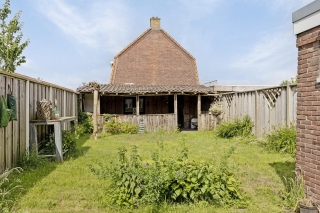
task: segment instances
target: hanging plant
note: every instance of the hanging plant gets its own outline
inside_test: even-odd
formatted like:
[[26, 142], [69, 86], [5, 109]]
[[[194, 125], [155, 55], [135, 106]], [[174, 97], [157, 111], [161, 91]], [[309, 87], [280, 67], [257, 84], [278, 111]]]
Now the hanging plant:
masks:
[[222, 114], [223, 113], [222, 104], [219, 102], [212, 102], [210, 105], [209, 112], [216, 117]]

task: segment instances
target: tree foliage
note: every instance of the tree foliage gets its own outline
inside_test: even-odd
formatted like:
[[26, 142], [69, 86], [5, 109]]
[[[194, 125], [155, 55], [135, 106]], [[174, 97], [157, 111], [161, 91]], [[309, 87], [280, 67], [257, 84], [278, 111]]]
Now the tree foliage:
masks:
[[285, 80], [280, 83], [280, 86], [284, 86], [292, 84], [297, 84], [297, 76], [295, 77], [293, 77], [289, 80]]
[[3, 70], [7, 72], [12, 73], [15, 71], [16, 67], [21, 65], [21, 64], [26, 62], [26, 57], [21, 55], [23, 50], [30, 43], [29, 39], [21, 44], [22, 37], [23, 35], [21, 31], [23, 24], [19, 22], [21, 11], [15, 14], [11, 20], [7, 21], [8, 17], [11, 13], [10, 6], [10, 0], [6, 0], [3, 6], [0, 10], [0, 31], [1, 29], [0, 36], [0, 65]]

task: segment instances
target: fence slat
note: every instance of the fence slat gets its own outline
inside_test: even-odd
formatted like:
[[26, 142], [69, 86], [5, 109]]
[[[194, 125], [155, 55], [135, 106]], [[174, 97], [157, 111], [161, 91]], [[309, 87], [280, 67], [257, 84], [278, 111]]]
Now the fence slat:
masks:
[[[49, 87], [52, 87], [52, 98], [57, 98], [61, 105], [63, 102], [62, 97], [58, 98], [57, 97], [57, 90], [60, 94], [64, 91], [66, 91], [67, 97], [73, 98], [75, 99], [69, 102], [69, 98], [66, 102], [67, 109], [65, 111], [65, 116], [74, 116], [77, 108], [77, 94], [68, 89], [64, 90], [60, 87], [52, 84], [49, 86], [46, 84], [30, 78], [24, 77], [14, 74], [8, 74], [0, 71], [0, 96], [3, 95], [7, 100], [8, 84], [10, 85], [14, 96], [16, 97], [17, 103], [17, 113], [18, 121], [10, 121], [7, 127], [0, 127], [0, 175], [7, 168], [11, 168], [16, 165], [19, 156], [25, 152], [29, 146], [29, 134], [25, 131], [28, 131], [29, 121], [36, 119], [37, 101], [50, 98], [50, 91]], [[47, 134], [47, 128], [43, 127], [39, 132], [39, 139]], [[29, 88], [26, 87], [27, 83], [28, 81]], [[29, 94], [25, 94], [27, 90]]]
[[[282, 125], [290, 125], [290, 121], [291, 122], [296, 120], [296, 108], [297, 100], [296, 85], [291, 85], [287, 86], [283, 86], [266, 88], [260, 90], [237, 93], [222, 94], [222, 102], [223, 108], [225, 113], [223, 117], [223, 121], [229, 121], [241, 116], [249, 115], [255, 123], [255, 128], [254, 133], [258, 136], [260, 136], [271, 131], [273, 126], [278, 127]], [[264, 94], [264, 91], [268, 91], [271, 95], [270, 97], [276, 97], [276, 100], [272, 100], [275, 104], [273, 107], [273, 103], [269, 103], [267, 99]], [[231, 103], [230, 107], [228, 107], [226, 96], [232, 94], [234, 97]], [[273, 92], [276, 91], [280, 91], [280, 95], [275, 95]]]

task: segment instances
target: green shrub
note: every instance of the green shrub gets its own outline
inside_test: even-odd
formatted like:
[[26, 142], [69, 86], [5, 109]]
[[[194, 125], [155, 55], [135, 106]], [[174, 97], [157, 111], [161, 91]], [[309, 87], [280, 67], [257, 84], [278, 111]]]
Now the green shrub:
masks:
[[248, 136], [252, 134], [252, 129], [254, 126], [254, 125], [250, 117], [251, 116], [246, 115], [241, 119], [238, 118], [231, 122], [225, 122], [218, 125], [216, 131], [217, 136], [224, 138], [230, 138], [238, 136]]
[[81, 112], [80, 114], [82, 115], [78, 115], [78, 124], [79, 128], [81, 128], [85, 130], [84, 132], [89, 134], [93, 133], [93, 124], [92, 113], [86, 112]]
[[76, 126], [75, 124], [74, 130], [75, 138], [78, 139], [85, 134], [86, 134], [86, 130], [85, 126], [81, 124], [77, 124]]
[[[4, 172], [4, 173], [0, 175], [0, 213], [7, 213], [11, 212], [12, 207], [14, 203], [17, 198], [17, 194], [21, 195], [20, 194], [23, 189], [21, 185], [18, 184], [20, 184], [20, 180], [16, 178], [12, 180], [12, 179], [9, 178], [9, 176], [13, 171], [19, 172], [23, 170], [20, 168], [13, 168], [15, 169], [8, 170]], [[15, 193], [15, 195], [13, 198], [13, 193]]]
[[126, 155], [127, 151], [125, 147], [119, 148], [118, 156], [119, 160], [109, 168], [101, 166], [100, 170], [90, 166], [91, 171], [103, 178], [111, 178], [112, 184], [108, 193], [114, 203], [120, 206], [135, 207], [150, 204], [160, 204], [164, 202], [180, 203], [191, 202], [206, 202], [211, 204], [220, 206], [236, 204], [243, 202], [239, 190], [239, 183], [228, 169], [226, 161], [235, 149], [233, 147], [217, 167], [211, 162], [202, 163], [188, 160], [188, 151], [185, 147], [177, 159], [160, 159], [158, 151], [152, 155], [152, 161], [149, 161], [150, 164], [142, 162], [137, 152], [137, 147], [134, 145], [130, 159]]
[[68, 150], [68, 152], [69, 154], [74, 152], [76, 148], [76, 135], [70, 131], [66, 131], [66, 130], [62, 132], [62, 149], [64, 150]]
[[103, 115], [105, 122], [107, 122], [114, 118], [115, 117], [117, 116], [114, 114], [103, 114]]
[[283, 126], [276, 130], [275, 130], [269, 134], [266, 135], [267, 141], [265, 145], [268, 150], [271, 150], [282, 153], [288, 153], [294, 156], [295, 156], [296, 152], [296, 131], [295, 126], [291, 125], [292, 126], [288, 127]]
[[124, 133], [134, 134], [138, 133], [139, 127], [137, 124], [135, 124], [128, 122], [121, 122], [117, 121], [114, 119], [110, 119], [107, 123], [106, 121], [105, 128], [106, 132], [113, 134], [117, 134]]

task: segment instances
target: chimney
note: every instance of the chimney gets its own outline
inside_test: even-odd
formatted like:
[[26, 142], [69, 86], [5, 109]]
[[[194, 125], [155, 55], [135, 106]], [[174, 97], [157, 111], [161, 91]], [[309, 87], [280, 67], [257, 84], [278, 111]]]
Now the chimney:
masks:
[[160, 30], [160, 18], [156, 17], [152, 17], [151, 19], [150, 17], [150, 28], [153, 30]]

